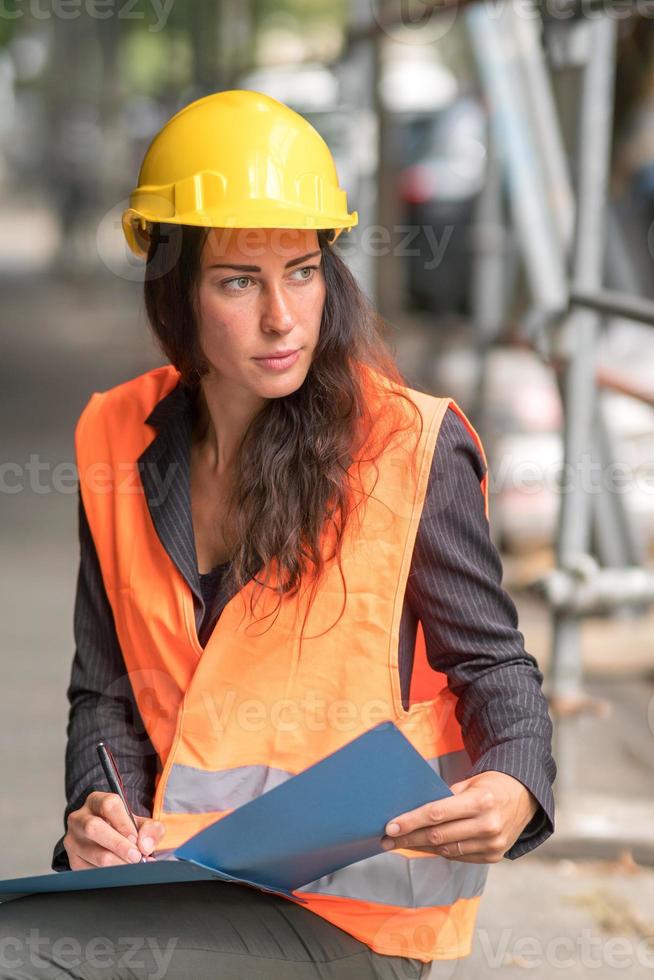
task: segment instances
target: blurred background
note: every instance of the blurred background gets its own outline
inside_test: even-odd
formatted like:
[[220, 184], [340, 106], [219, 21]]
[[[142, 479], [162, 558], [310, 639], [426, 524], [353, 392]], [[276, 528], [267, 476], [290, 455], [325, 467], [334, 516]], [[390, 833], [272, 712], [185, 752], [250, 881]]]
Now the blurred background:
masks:
[[517, 604], [526, 647], [538, 660], [555, 727], [557, 826], [555, 836], [530, 856], [492, 867], [473, 956], [456, 969], [463, 980], [491, 967], [500, 978], [528, 968], [534, 977], [580, 975], [644, 977], [654, 968], [654, 212], [654, 8], [636, 0], [520, 0], [377, 0], [3, 0], [0, 11], [0, 330], [2, 560], [1, 564], [1, 878], [45, 871], [62, 828], [67, 684], [73, 655], [72, 616], [78, 557], [73, 427], [89, 396], [162, 363], [147, 328], [142, 303], [142, 265], [126, 250], [119, 221], [149, 141], [172, 113], [204, 94], [231, 87], [266, 91], [304, 114], [327, 140], [360, 225], [339, 239], [339, 250], [389, 324], [389, 338], [410, 384], [457, 400], [482, 435], [490, 468], [491, 534], [502, 554], [505, 586]]

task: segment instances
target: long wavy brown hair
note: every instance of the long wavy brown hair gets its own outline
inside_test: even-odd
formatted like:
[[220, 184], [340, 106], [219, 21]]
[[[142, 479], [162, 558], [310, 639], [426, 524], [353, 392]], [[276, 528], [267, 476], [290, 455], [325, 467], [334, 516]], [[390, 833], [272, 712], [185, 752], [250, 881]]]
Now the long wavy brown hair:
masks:
[[[402, 389], [408, 385], [386, 340], [389, 327], [373, 307], [340, 256], [331, 231], [318, 233], [326, 292], [317, 348], [303, 385], [285, 397], [270, 399], [250, 423], [239, 448], [228, 512], [238, 543], [230, 560], [224, 585], [231, 595], [253, 578], [256, 584], [251, 600], [251, 614], [261, 590], [273, 587], [278, 594], [277, 613], [284, 594], [295, 595], [305, 578], [311, 578], [310, 606], [327, 562], [336, 560], [347, 597], [341, 563], [341, 546], [346, 526], [362, 501], [354, 461], [374, 463], [392, 439], [415, 428], [403, 405], [415, 412], [421, 433], [423, 418], [409, 396], [389, 397], [389, 387], [382, 382], [376, 389], [383, 400], [384, 426], [379, 426], [379, 413], [372, 410], [369, 385], [376, 373]], [[177, 370], [195, 405], [208, 365], [199, 344], [196, 301], [203, 247], [210, 228], [160, 224], [154, 225], [147, 260], [143, 295], [148, 321], [162, 351]], [[334, 551], [324, 555], [326, 525], [330, 524]], [[273, 563], [277, 571], [278, 584], [269, 586]]]

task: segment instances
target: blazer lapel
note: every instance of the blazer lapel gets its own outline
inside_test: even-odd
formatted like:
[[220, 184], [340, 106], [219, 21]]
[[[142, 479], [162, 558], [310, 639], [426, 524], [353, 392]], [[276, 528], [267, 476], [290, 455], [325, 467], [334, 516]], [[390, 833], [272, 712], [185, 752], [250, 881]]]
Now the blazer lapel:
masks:
[[138, 466], [152, 522], [164, 548], [192, 590], [196, 600], [196, 625], [201, 622], [205, 609], [200, 585], [190, 500], [190, 450], [192, 431], [192, 407], [190, 397], [182, 385], [178, 385], [157, 404], [145, 422], [157, 429], [157, 436], [138, 459]]

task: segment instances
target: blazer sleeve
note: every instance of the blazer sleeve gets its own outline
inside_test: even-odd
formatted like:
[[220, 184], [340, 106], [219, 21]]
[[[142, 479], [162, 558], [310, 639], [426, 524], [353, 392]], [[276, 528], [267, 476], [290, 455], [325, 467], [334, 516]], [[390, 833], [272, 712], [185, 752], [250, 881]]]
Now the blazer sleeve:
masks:
[[503, 571], [500, 556], [491, 539], [479, 482], [487, 469], [470, 433], [451, 405], [444, 416], [435, 451], [405, 594], [414, 615], [422, 622], [428, 660], [433, 669], [446, 674], [449, 688], [457, 695], [456, 715], [461, 726], [464, 743], [473, 764], [472, 775], [489, 770], [505, 772], [523, 783], [539, 802], [539, 809], [505, 856], [513, 860], [538, 846], [554, 832], [554, 804], [552, 788], [557, 769], [551, 753], [552, 725], [542, 688], [543, 676], [534, 657], [525, 651], [523, 634], [519, 631], [517, 608], [501, 584]]
[[[74, 634], [76, 647], [67, 694], [69, 710], [65, 764], [65, 783], [67, 804], [64, 815], [65, 831], [69, 814], [81, 807], [91, 791], [110, 791], [94, 747], [98, 741], [105, 740], [110, 744], [124, 782], [126, 795], [133, 812], [142, 816], [151, 814], [157, 768], [157, 756], [144, 728], [132, 691], [115, 628], [112, 610], [105, 590], [97, 554], [80, 493], [79, 500], [79, 531], [80, 557], [74, 611]], [[62, 837], [55, 844], [51, 866], [54, 871], [70, 870], [70, 866]]]

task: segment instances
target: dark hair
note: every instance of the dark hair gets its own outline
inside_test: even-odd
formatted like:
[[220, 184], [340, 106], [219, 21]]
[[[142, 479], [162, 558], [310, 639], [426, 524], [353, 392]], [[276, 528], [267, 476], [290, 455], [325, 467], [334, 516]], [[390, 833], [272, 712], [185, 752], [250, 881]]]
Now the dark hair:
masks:
[[[230, 592], [240, 590], [252, 576], [257, 584], [251, 603], [251, 612], [257, 597], [269, 584], [271, 560], [276, 562], [279, 578], [277, 611], [283, 594], [295, 594], [309, 568], [315, 573], [311, 594], [311, 602], [327, 560], [336, 557], [343, 582], [340, 554], [345, 525], [357, 509], [354, 473], [349, 471], [355, 458], [374, 462], [395, 435], [413, 427], [397, 397], [384, 401], [384, 426], [380, 427], [366, 395], [366, 381], [376, 372], [400, 387], [408, 386], [384, 337], [387, 326], [366, 297], [332, 243], [333, 232], [318, 231], [326, 293], [318, 342], [308, 374], [299, 389], [284, 397], [270, 400], [251, 422], [239, 447], [233, 492], [228, 508], [238, 540], [224, 585]], [[199, 394], [200, 378], [208, 368], [198, 340], [196, 301], [202, 251], [209, 228], [155, 224], [147, 258], [144, 298], [149, 323], [164, 354], [176, 368], [193, 399]], [[328, 521], [335, 532], [335, 555], [326, 557], [321, 550], [321, 536]], [[422, 427], [421, 414], [412, 400], [401, 392], [402, 402], [415, 412]], [[253, 574], [262, 569], [266, 573], [263, 582]], [[387, 393], [386, 386], [379, 385], [380, 397]]]

